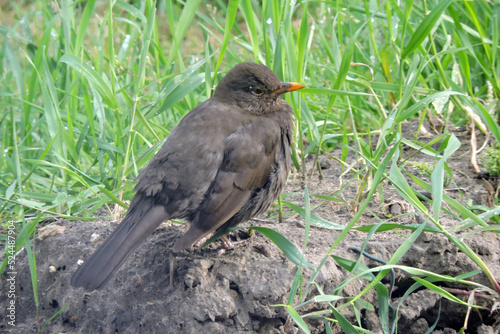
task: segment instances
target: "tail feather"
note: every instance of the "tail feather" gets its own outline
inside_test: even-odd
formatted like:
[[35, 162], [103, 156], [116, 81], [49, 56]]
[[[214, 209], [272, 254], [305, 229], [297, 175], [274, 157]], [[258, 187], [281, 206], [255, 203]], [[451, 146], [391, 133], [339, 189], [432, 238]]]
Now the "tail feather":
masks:
[[113, 232], [96, 251], [96, 252], [79, 267], [72, 277], [71, 284], [75, 287], [83, 287], [88, 291], [102, 288], [111, 278], [123, 263], [142, 242], [164, 221], [169, 218], [164, 206], [154, 205], [141, 217], [138, 212], [130, 212]]

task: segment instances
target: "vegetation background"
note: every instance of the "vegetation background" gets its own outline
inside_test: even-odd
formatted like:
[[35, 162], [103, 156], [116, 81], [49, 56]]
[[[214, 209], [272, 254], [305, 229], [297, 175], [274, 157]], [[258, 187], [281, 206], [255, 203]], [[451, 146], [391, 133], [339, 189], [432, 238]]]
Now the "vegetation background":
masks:
[[[210, 97], [220, 78], [237, 63], [251, 61], [267, 64], [282, 80], [302, 82], [307, 88], [287, 96], [296, 113], [293, 159], [296, 173], [307, 179], [311, 172], [305, 169], [305, 157], [312, 153], [315, 157], [341, 146], [343, 154], [336, 159], [346, 167], [347, 153], [355, 153], [358, 158], [355, 168], [357, 177], [348, 181], [358, 184], [358, 194], [351, 202], [356, 215], [339, 237], [338, 241], [352, 229], [382, 180], [387, 179], [414, 208], [428, 217], [428, 226], [445, 235], [473, 260], [490, 279], [491, 286], [485, 288], [499, 301], [500, 286], [484, 263], [456, 234], [462, 231], [476, 229], [498, 233], [498, 188], [490, 207], [474, 208], [451, 199], [443, 193], [443, 179], [451, 176], [445, 160], [461, 145], [448, 127], [464, 125], [478, 129], [491, 138], [489, 156], [484, 163], [490, 174], [499, 173], [500, 111], [500, 2], [435, 0], [397, 1], [353, 1], [239, 0], [54, 1], [0, 1], [0, 210], [4, 233], [0, 237], [7, 252], [8, 226], [13, 223], [16, 231], [15, 251], [26, 251], [30, 259], [34, 287], [36, 292], [36, 262], [32, 243], [38, 225], [58, 218], [92, 220], [103, 206], [112, 215], [115, 204], [125, 207], [133, 195], [133, 180], [160, 147], [171, 130], [188, 111]], [[432, 184], [426, 183], [407, 171], [403, 145], [434, 157], [436, 162], [430, 169]], [[408, 139], [402, 132], [405, 122], [417, 118], [439, 120], [433, 140], [425, 143], [418, 140], [418, 132]], [[421, 224], [409, 240], [372, 281], [370, 289], [375, 287], [427, 225]], [[440, 226], [439, 217], [444, 202], [451, 206], [457, 218], [464, 222], [453, 231]], [[412, 177], [417, 184], [432, 193], [434, 201], [430, 211], [425, 207], [403, 175]], [[300, 269], [287, 308], [295, 321], [307, 332], [307, 326], [291, 304], [301, 278]], [[414, 269], [428, 280], [418, 282], [450, 299], [446, 292], [430, 282], [443, 278]], [[338, 321], [351, 331], [355, 325], [343, 321], [331, 298], [332, 317], [326, 321]], [[310, 225], [311, 218], [306, 189], [303, 214]], [[360, 264], [345, 265], [353, 271]], [[7, 257], [0, 270], [6, 270]]]

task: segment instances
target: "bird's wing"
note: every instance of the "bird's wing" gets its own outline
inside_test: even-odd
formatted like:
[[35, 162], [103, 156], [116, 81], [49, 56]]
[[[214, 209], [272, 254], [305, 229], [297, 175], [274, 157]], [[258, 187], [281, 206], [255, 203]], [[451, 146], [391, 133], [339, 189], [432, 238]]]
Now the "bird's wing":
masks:
[[224, 158], [213, 182], [207, 192], [204, 200], [192, 222], [189, 230], [176, 242], [174, 248], [175, 252], [189, 247], [194, 243], [223, 225], [228, 220], [236, 214], [250, 199], [254, 193], [268, 182], [276, 157], [276, 150], [279, 146], [278, 141], [280, 137], [280, 128], [271, 123], [263, 124], [259, 121], [243, 125], [225, 139], [224, 144]]
[[224, 139], [238, 127], [237, 121], [232, 116], [228, 121], [223, 115], [228, 109], [210, 100], [202, 104], [186, 115], [169, 136], [164, 145], [138, 177], [135, 189], [137, 193], [134, 199], [143, 196], [154, 198], [156, 202], [165, 206], [170, 216], [174, 218], [186, 218], [201, 205], [209, 188], [216, 176], [224, 157]]

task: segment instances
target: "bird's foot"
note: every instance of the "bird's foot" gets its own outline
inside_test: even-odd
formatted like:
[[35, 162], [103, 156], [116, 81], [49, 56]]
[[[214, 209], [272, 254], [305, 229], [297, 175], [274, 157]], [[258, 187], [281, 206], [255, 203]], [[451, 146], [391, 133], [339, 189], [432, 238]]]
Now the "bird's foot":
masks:
[[246, 239], [238, 241], [230, 241], [228, 237], [225, 235], [220, 237], [222, 244], [223, 249], [227, 250], [231, 250], [237, 247], [244, 246], [248, 244], [250, 242], [251, 238]]

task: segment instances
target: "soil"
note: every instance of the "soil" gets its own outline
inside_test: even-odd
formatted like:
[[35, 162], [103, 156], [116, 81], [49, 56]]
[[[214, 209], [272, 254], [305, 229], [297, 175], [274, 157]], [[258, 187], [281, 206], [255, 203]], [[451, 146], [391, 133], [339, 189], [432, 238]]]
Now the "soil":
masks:
[[[36, 257], [39, 311], [38, 319], [28, 262], [24, 251], [16, 256], [16, 327], [10, 326], [4, 316], [0, 321], [0, 332], [37, 333], [37, 320], [42, 325], [47, 321], [42, 333], [297, 333], [302, 331], [289, 318], [285, 308], [276, 304], [286, 304], [297, 269], [269, 239], [258, 233], [250, 237], [245, 229], [232, 233], [231, 237], [246, 241], [229, 251], [223, 250], [219, 240], [204, 248], [178, 255], [173, 287], [169, 283], [169, 264], [170, 248], [185, 229], [183, 225], [166, 222], [131, 256], [108, 284], [101, 290], [87, 293], [70, 285], [70, 277], [77, 267], [77, 261], [87, 258], [119, 222], [102, 216], [92, 222], [59, 220], [51, 225], [66, 227], [48, 235], [38, 233], [34, 243]], [[500, 333], [500, 317], [498, 312], [478, 311], [467, 312], [467, 307], [443, 298], [428, 289], [417, 289], [403, 301], [398, 314], [397, 333], [426, 333], [440, 317], [431, 333], [456, 333], [467, 322], [467, 333]], [[303, 207], [304, 184], [310, 193], [331, 196], [335, 194], [345, 201], [329, 201], [311, 196], [311, 206], [314, 214], [334, 223], [345, 225], [356, 215], [351, 206], [356, 195], [356, 181], [352, 182], [339, 193], [339, 189], [353, 176], [352, 171], [342, 176], [340, 163], [326, 156], [320, 157], [323, 179], [320, 183], [316, 175], [304, 181], [296, 174], [292, 174], [288, 183], [286, 200]], [[440, 233], [424, 232], [397, 264], [455, 276], [477, 270], [477, 266]], [[452, 129], [463, 145], [448, 162], [453, 174], [453, 182], [444, 192], [462, 204], [488, 205], [491, 198], [483, 180], [475, 179], [476, 174], [470, 163], [470, 136], [467, 129]], [[399, 224], [418, 224], [423, 218], [411, 212], [391, 184], [383, 183], [383, 193], [374, 196], [356, 226], [375, 224], [386, 218], [389, 211], [394, 215], [393, 221]], [[496, 279], [500, 282], [500, 237], [492, 232], [481, 232], [468, 237], [464, 240], [488, 266]], [[304, 242], [305, 225], [302, 217], [288, 210], [282, 223], [278, 223], [275, 212], [248, 223], [273, 229], [281, 233], [301, 250]], [[305, 253], [306, 260], [314, 266], [319, 264], [341, 231], [312, 225]], [[364, 251], [383, 260], [389, 260], [411, 231], [398, 229], [374, 234]], [[329, 257], [315, 281], [325, 294], [331, 294], [349, 273]], [[375, 333], [383, 333], [379, 318], [376, 292], [373, 288], [362, 299], [374, 305], [374, 310], [362, 309], [359, 315], [363, 327]], [[356, 261], [360, 255], [349, 247], [361, 247], [367, 234], [353, 229], [333, 251], [334, 255]], [[411, 275], [401, 270], [395, 270], [395, 284], [389, 303], [395, 307], [414, 282]], [[328, 332], [323, 321], [307, 318], [306, 322], [312, 333], [343, 333], [339, 326], [331, 323]], [[341, 295], [353, 297], [369, 284], [368, 280], [359, 279], [342, 288]], [[4, 271], [1, 283], [0, 307], [5, 310], [10, 300], [7, 296], [9, 275]], [[453, 288], [457, 298], [467, 300], [468, 296], [459, 295], [471, 291], [471, 286], [441, 282], [442, 287]], [[301, 314], [329, 309], [327, 303], [313, 303], [299, 310]], [[461, 222], [449, 214], [442, 214], [441, 223], [448, 229]], [[480, 273], [466, 279], [491, 287], [485, 275]], [[345, 308], [340, 311], [352, 323], [357, 323], [353, 309]], [[417, 154], [411, 160], [433, 164], [434, 160], [423, 154]], [[370, 268], [381, 264], [363, 256], [362, 262]], [[492, 308], [492, 301], [477, 297], [474, 302]], [[406, 124], [407, 131], [416, 133], [416, 124]], [[305, 283], [312, 274], [312, 270], [304, 268]], [[388, 287], [390, 281], [388, 275], [382, 282]], [[331, 155], [340, 157], [340, 150], [334, 150]], [[313, 288], [308, 299], [319, 293]], [[478, 140], [481, 145], [485, 138], [478, 134]], [[308, 159], [308, 167], [312, 168], [312, 159]], [[64, 308], [62, 312], [49, 321], [51, 317]], [[461, 237], [464, 232], [454, 234]]]

